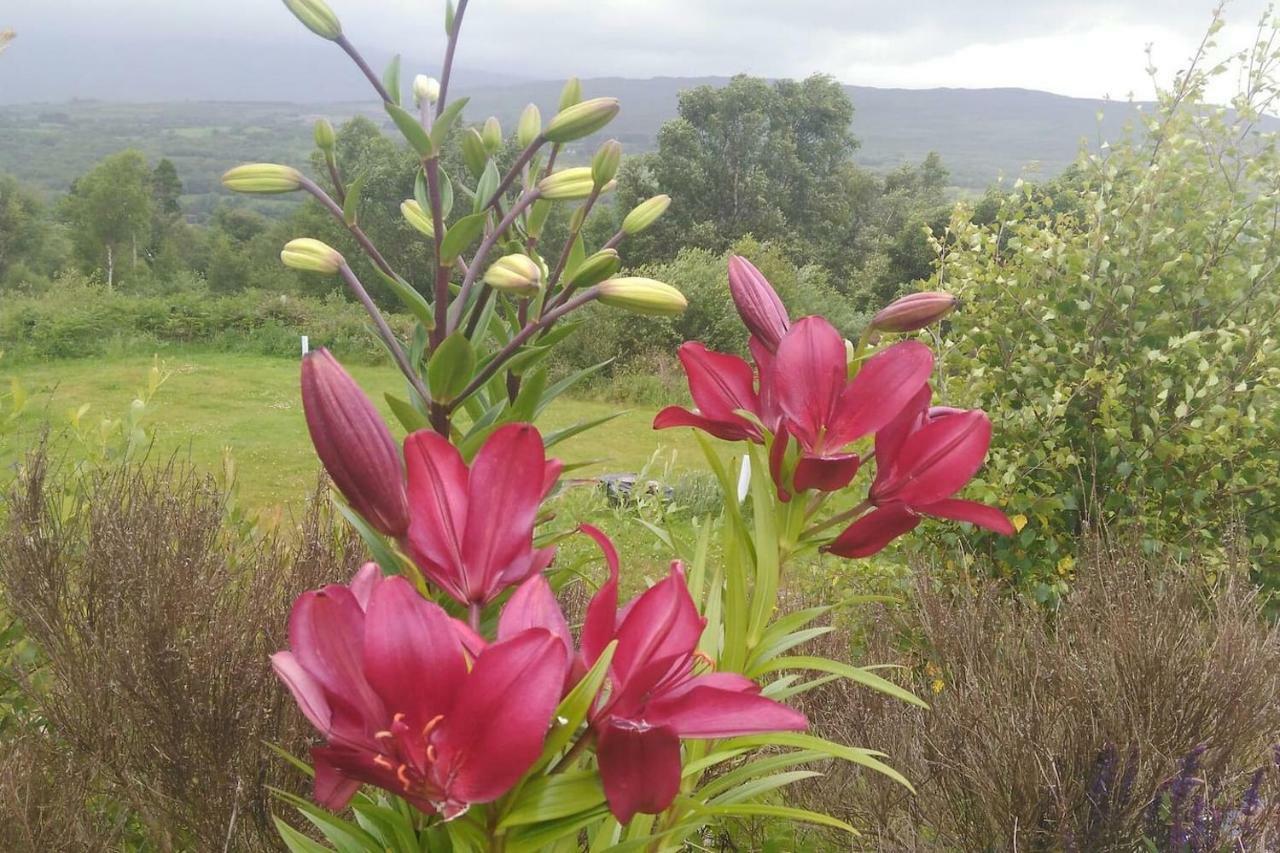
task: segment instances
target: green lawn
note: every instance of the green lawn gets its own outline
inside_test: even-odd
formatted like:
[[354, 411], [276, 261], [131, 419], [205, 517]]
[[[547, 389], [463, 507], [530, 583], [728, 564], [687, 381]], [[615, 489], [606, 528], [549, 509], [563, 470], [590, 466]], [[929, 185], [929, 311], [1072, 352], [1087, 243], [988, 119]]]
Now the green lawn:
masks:
[[[237, 466], [241, 497], [247, 504], [264, 510], [295, 505], [313, 485], [318, 467], [307, 434], [298, 393], [298, 362], [277, 358], [194, 351], [161, 363], [171, 376], [152, 400], [143, 422], [154, 433], [158, 452], [166, 456], [175, 449], [188, 450], [194, 463], [218, 471], [224, 448], [229, 449]], [[85, 422], [121, 417], [145, 382], [153, 360], [143, 356], [0, 366], [0, 383], [7, 387], [12, 375], [24, 386], [30, 399], [14, 433], [0, 438], [0, 463], [9, 466], [38, 436], [45, 421], [58, 427], [68, 423], [68, 411], [87, 403], [91, 406]], [[654, 432], [650, 427], [653, 411], [591, 401], [560, 400], [546, 412], [539, 425], [547, 431], [614, 412], [623, 412], [615, 421], [557, 445], [556, 454], [568, 462], [595, 461], [574, 476], [638, 470], [647, 464], [656, 450], [678, 470], [697, 465], [702, 456], [688, 430]], [[392, 367], [355, 367], [351, 372], [381, 407], [389, 423], [395, 423], [381, 396], [386, 391], [403, 394], [403, 383]]]

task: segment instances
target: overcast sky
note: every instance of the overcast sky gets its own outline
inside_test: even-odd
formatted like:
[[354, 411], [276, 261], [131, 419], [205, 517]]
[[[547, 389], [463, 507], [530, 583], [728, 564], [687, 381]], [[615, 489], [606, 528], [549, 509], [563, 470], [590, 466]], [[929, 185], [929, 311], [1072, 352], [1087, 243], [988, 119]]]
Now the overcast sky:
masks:
[[[467, 14], [458, 65], [537, 78], [616, 75], [629, 77], [715, 75], [743, 72], [775, 77], [827, 72], [850, 84], [920, 88], [1017, 86], [1085, 97], [1149, 97], [1144, 46], [1153, 42], [1156, 62], [1166, 79], [1183, 64], [1208, 25], [1214, 0], [473, 0]], [[291, 18], [279, 0], [0, 0], [0, 28], [11, 26], [33, 46], [69, 45], [173, 39], [185, 42], [236, 39], [264, 44], [300, 42], [312, 37]], [[401, 51], [410, 57], [439, 55], [443, 0], [330, 0], [351, 39], [374, 54]], [[1218, 40], [1225, 46], [1246, 47], [1266, 0], [1236, 0], [1228, 5], [1229, 26]], [[21, 80], [0, 81], [0, 85], [22, 85]]]

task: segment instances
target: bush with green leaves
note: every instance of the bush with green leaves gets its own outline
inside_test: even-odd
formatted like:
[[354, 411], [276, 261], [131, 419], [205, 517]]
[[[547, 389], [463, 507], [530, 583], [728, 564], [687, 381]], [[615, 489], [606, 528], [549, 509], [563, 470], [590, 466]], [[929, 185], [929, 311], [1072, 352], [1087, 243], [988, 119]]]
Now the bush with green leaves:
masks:
[[1129, 135], [1080, 160], [1070, 175], [1048, 188], [1019, 184], [985, 225], [963, 206], [938, 238], [937, 281], [968, 304], [951, 324], [940, 391], [958, 404], [986, 406], [995, 419], [997, 439], [978, 494], [1008, 496], [1007, 510], [1026, 524], [1014, 540], [983, 541], [1007, 575], [1032, 584], [1038, 597], [1050, 600], [1069, 585], [1077, 542], [1085, 528], [1137, 530], [1148, 550], [1180, 554], [1246, 544], [1259, 567], [1273, 573], [1280, 564], [1280, 519], [1275, 488], [1280, 469], [1280, 177], [1280, 152], [1264, 118], [1280, 94], [1273, 29], [1265, 25], [1255, 46], [1239, 55], [1245, 86], [1227, 108], [1207, 104], [1205, 90], [1234, 64], [1211, 64], [1219, 17], [1194, 60]]

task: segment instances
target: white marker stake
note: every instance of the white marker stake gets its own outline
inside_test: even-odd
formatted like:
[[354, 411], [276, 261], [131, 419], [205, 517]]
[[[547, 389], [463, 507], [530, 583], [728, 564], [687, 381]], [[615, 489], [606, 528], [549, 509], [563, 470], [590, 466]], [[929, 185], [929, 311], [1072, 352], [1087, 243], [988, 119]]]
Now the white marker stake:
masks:
[[742, 462], [738, 484], [737, 493], [738, 503], [742, 504], [749, 490], [751, 478], [751, 463], [749, 454], [742, 457]]
[[309, 351], [309, 337], [306, 335], [301, 335], [301, 352], [303, 356], [307, 355]]

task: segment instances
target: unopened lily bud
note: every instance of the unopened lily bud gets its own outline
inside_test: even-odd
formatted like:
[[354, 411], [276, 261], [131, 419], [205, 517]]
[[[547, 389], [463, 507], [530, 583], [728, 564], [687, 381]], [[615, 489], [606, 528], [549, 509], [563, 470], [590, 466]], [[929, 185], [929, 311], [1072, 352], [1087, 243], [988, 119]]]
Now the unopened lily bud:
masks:
[[323, 242], [312, 238], [298, 238], [287, 243], [281, 253], [281, 260], [287, 266], [298, 270], [331, 274], [337, 273], [345, 263], [343, 256], [334, 249]]
[[653, 197], [641, 203], [631, 210], [624, 219], [621, 228], [623, 233], [630, 236], [640, 233], [648, 228], [664, 214], [671, 202], [670, 195], [662, 194]]
[[478, 178], [484, 173], [489, 155], [484, 142], [479, 132], [474, 128], [467, 128], [463, 133], [461, 144], [462, 156], [467, 167], [474, 177]]
[[545, 138], [554, 143], [564, 143], [585, 137], [602, 129], [616, 116], [620, 109], [618, 98], [605, 97], [587, 100], [564, 109], [553, 118], [544, 133]]
[[232, 191], [246, 193], [271, 194], [295, 191], [301, 188], [303, 177], [296, 169], [283, 165], [259, 163], [237, 166], [224, 173], [221, 180], [223, 185]]
[[595, 185], [600, 188], [615, 178], [620, 165], [622, 153], [622, 146], [618, 141], [610, 139], [599, 148], [592, 161], [592, 174]]
[[283, 0], [285, 6], [310, 30], [321, 37], [332, 41], [336, 40], [342, 36], [341, 24], [335, 14], [323, 0]]
[[354, 380], [328, 351], [322, 348], [313, 351], [302, 359], [301, 388], [304, 412], [312, 442], [331, 480], [353, 509], [374, 528], [388, 536], [399, 537], [407, 531], [409, 516], [402, 464], [396, 442], [372, 403]]
[[519, 119], [517, 127], [517, 142], [523, 149], [531, 145], [541, 132], [542, 122], [539, 108], [534, 104], [530, 103], [524, 108]]
[[415, 199], [403, 201], [400, 207], [401, 212], [406, 221], [416, 230], [430, 238], [434, 238], [434, 224], [431, 217]]
[[586, 198], [591, 195], [595, 188], [591, 167], [576, 167], [558, 171], [540, 181], [537, 188], [542, 198], [550, 200], [573, 200]]
[[412, 92], [417, 106], [436, 103], [439, 97], [440, 89], [439, 80], [419, 73], [414, 79], [412, 85]]
[[509, 291], [521, 296], [532, 296], [537, 294], [541, 286], [542, 270], [537, 262], [523, 254], [511, 254], [500, 258], [487, 269], [483, 281], [490, 286], [500, 290]]
[[570, 287], [583, 288], [592, 286], [606, 280], [616, 273], [620, 267], [620, 258], [616, 249], [603, 249], [584, 259], [575, 271], [569, 282]]
[[599, 301], [607, 305], [621, 308], [640, 314], [666, 316], [678, 315], [687, 308], [687, 301], [681, 292], [670, 285], [653, 279], [638, 277], [608, 279], [598, 285]]
[[759, 270], [745, 258], [735, 255], [729, 259], [729, 286], [736, 309], [747, 328], [770, 352], [774, 351], [790, 326], [788, 312], [771, 285]]
[[502, 149], [503, 141], [503, 136], [501, 126], [497, 118], [491, 116], [484, 123], [481, 135], [486, 151], [491, 155], [498, 153]]
[[321, 118], [316, 121], [314, 127], [314, 140], [316, 145], [319, 149], [327, 154], [331, 154], [334, 150], [336, 139], [334, 128], [327, 119]]
[[570, 107], [579, 103], [582, 99], [582, 89], [580, 80], [576, 77], [571, 77], [566, 82], [562, 90], [558, 107], [559, 111], [563, 111]]
[[871, 322], [871, 327], [879, 332], [899, 333], [915, 331], [926, 327], [944, 318], [954, 310], [957, 304], [956, 298], [952, 295], [940, 292], [918, 292], [901, 297], [874, 315]]

